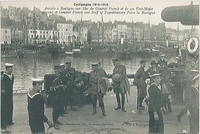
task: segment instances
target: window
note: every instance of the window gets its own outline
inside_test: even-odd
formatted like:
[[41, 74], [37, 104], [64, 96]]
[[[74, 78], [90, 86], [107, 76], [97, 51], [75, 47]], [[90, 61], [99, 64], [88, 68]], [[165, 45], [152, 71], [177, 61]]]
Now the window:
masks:
[[48, 31], [46, 31], [46, 34], [48, 34]]
[[42, 38], [42, 35], [40, 35], [40, 38]]
[[5, 30], [6, 35], [7, 34], [7, 30]]

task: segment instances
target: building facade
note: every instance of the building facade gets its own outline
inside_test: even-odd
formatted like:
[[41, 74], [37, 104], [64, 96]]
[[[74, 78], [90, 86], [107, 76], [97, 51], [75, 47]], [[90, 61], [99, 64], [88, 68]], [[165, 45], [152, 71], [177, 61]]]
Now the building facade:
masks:
[[11, 29], [9, 28], [1, 28], [1, 44], [8, 45], [6, 44], [11, 44]]

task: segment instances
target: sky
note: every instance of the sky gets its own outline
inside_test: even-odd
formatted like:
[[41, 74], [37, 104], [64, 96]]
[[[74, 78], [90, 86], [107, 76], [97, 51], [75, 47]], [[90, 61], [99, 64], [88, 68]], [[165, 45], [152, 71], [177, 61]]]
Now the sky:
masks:
[[[58, 1], [52, 0], [50, 1], [14, 1], [16, 2], [3, 1], [2, 0], [1, 5], [3, 8], [7, 8], [8, 6], [21, 7], [27, 7], [32, 10], [34, 6], [42, 11], [49, 12], [54, 11], [52, 12], [58, 11], [58, 13], [56, 14], [66, 17], [67, 20], [70, 19], [74, 21], [81, 20], [81, 15], [82, 17], [82, 20], [91, 20], [96, 22], [102, 20], [102, 16], [99, 11], [103, 11], [103, 21], [106, 22], [110, 21], [114, 22], [116, 20], [121, 21], [132, 22], [141, 22], [148, 23], [156, 25], [160, 23], [164, 23], [164, 22], [161, 17], [161, 13], [164, 8], [171, 6], [188, 6], [191, 2], [191, 0], [162, 0], [152, 1], [148, 0], [144, 1], [140, 0], [141, 1], [131, 0], [120, 1], [118, 0], [111, 0], [107, 1], [91, 0], [80, 0], [75, 1], [70, 0], [66, 1]], [[65, 9], [68, 8], [81, 8], [82, 12], [90, 10], [90, 14], [87, 14], [83, 13], [83, 15], [80, 13], [72, 14], [72, 10], [70, 14], [63, 13], [59, 14], [59, 12], [61, 8], [63, 8], [62, 12], [68, 11], [70, 11]], [[192, 26], [184, 26], [180, 23], [176, 22], [165, 22], [165, 26], [168, 28], [170, 27], [174, 29], [177, 29], [178, 24], [179, 25], [179, 29], [191, 29]], [[131, 12], [142, 12], [141, 8], [145, 8], [146, 7], [150, 9], [151, 9], [150, 12], [154, 12], [156, 14], [127, 14], [127, 12], [129, 10]], [[104, 12], [106, 10], [101, 10], [97, 9], [100, 7], [107, 8], [107, 11], [111, 11], [124, 12], [126, 13], [125, 15], [121, 14], [113, 14], [109, 15]], [[77, 5], [81, 3], [82, 4], [92, 4], [92, 6], [87, 6], [89, 9], [83, 11], [82, 8], [85, 6], [79, 6]], [[107, 6], [93, 6], [94, 3], [98, 3], [100, 4], [104, 3], [109, 5]], [[95, 11], [99, 10], [98, 14], [91, 14], [92, 10], [91, 12], [90, 8], [93, 7]], [[193, 0], [193, 4], [195, 5], [199, 5], [199, 1], [197, 0]], [[112, 8], [114, 8], [117, 10], [108, 10]], [[130, 10], [130, 8], [134, 8], [135, 9], [131, 11]], [[129, 9], [125, 11], [126, 6]], [[142, 11], [146, 11], [148, 10], [144, 10]], [[77, 4], [76, 6], [74, 5]], [[58, 10], [56, 9], [59, 8]]]

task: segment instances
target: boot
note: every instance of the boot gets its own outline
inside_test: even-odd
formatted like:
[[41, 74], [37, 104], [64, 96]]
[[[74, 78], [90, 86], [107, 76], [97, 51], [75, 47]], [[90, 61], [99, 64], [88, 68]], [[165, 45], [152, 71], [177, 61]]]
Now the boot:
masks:
[[68, 114], [67, 107], [65, 107], [64, 110], [64, 114]]
[[126, 112], [126, 110], [124, 106], [125, 104], [125, 96], [122, 96], [122, 111], [125, 112]]
[[119, 102], [118, 105], [115, 109], [114, 107], [114, 110], [118, 110], [121, 109], [121, 106]]
[[105, 117], [106, 116], [105, 112], [105, 108], [103, 103], [101, 106], [103, 116]]
[[73, 107], [75, 106], [71, 106], [71, 110], [74, 111], [75, 111], [77, 110]]
[[93, 111], [92, 115], [95, 115], [97, 113], [96, 109], [96, 105], [93, 105]]
[[114, 110], [118, 110], [121, 109], [120, 100], [119, 94], [116, 94], [116, 97], [118, 105], [115, 109], [114, 107]]

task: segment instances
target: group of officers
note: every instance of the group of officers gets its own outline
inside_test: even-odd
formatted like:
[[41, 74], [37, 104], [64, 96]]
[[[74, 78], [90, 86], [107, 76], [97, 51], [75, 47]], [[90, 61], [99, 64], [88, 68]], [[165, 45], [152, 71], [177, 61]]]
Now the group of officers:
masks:
[[[106, 92], [113, 90], [116, 95], [117, 107], [113, 110], [118, 110], [120, 109], [124, 112], [126, 112], [125, 105], [125, 96], [129, 93], [130, 95], [130, 86], [127, 77], [126, 71], [126, 67], [120, 64], [120, 60], [117, 58], [112, 60], [114, 67], [112, 75], [106, 74], [105, 70], [101, 68], [101, 62], [92, 63], [92, 71], [90, 72], [88, 77], [83, 73], [76, 71], [71, 66], [71, 62], [66, 62], [62, 64], [54, 66], [54, 72], [56, 73], [49, 78], [50, 83], [49, 88], [44, 98], [42, 90], [42, 86], [44, 82], [44, 79], [33, 79], [32, 85], [33, 85], [28, 94], [28, 103], [29, 123], [32, 133], [45, 133], [44, 124], [45, 121], [50, 127], [54, 127], [56, 129], [60, 129], [59, 125], [64, 125], [58, 119], [60, 115], [67, 113], [67, 107], [69, 103], [71, 106], [71, 110], [75, 111], [74, 104], [74, 100], [75, 88], [90, 95], [93, 108], [92, 116], [97, 113], [96, 107], [97, 105], [97, 99], [99, 102], [99, 106], [101, 107], [103, 116], [106, 116], [105, 106], [104, 105], [103, 98]], [[161, 58], [157, 63], [154, 59], [151, 63], [151, 67], [147, 70], [144, 70], [146, 61], [141, 59], [140, 63], [140, 67], [135, 74], [133, 83], [137, 88], [137, 110], [144, 110], [145, 108], [142, 104], [144, 100], [149, 107], [149, 133], [164, 133], [164, 126], [162, 114], [163, 113], [172, 111], [170, 102], [169, 97], [172, 93], [171, 94], [170, 81], [170, 72], [167, 66], [168, 65], [164, 58], [164, 55], [161, 55]], [[6, 97], [2, 94], [3, 102], [11, 102], [12, 104], [6, 105], [8, 108], [4, 109], [1, 116], [6, 118], [2, 118], [2, 128], [6, 130], [6, 125], [13, 124], [12, 119], [13, 104], [13, 96], [10, 95], [10, 98]], [[14, 81], [14, 76], [10, 70], [8, 69], [12, 70], [12, 64], [6, 65], [6, 72], [1, 76], [4, 84], [8, 78], [10, 82], [6, 84], [12, 86]], [[53, 109], [52, 115], [53, 122], [52, 124], [44, 114], [44, 105], [46, 102], [46, 96], [49, 101]], [[187, 112], [190, 112], [191, 119], [190, 123], [196, 122], [197, 111], [191, 113], [192, 110], [187, 106]], [[192, 79], [194, 84], [190, 88], [195, 89], [198, 93], [198, 75]], [[7, 91], [6, 86], [2, 85], [1, 93], [10, 94], [11, 90], [13, 91], [13, 86]], [[146, 79], [150, 76], [150, 86], [148, 90], [147, 89]], [[189, 93], [192, 90], [188, 90], [190, 97], [196, 92]], [[113, 82], [111, 82], [107, 79], [111, 77]], [[176, 64], [181, 59], [177, 58]], [[194, 130], [197, 131], [197, 127], [193, 127]], [[191, 104], [188, 101], [187, 104]], [[8, 100], [4, 100], [5, 99], [10, 99]]]

